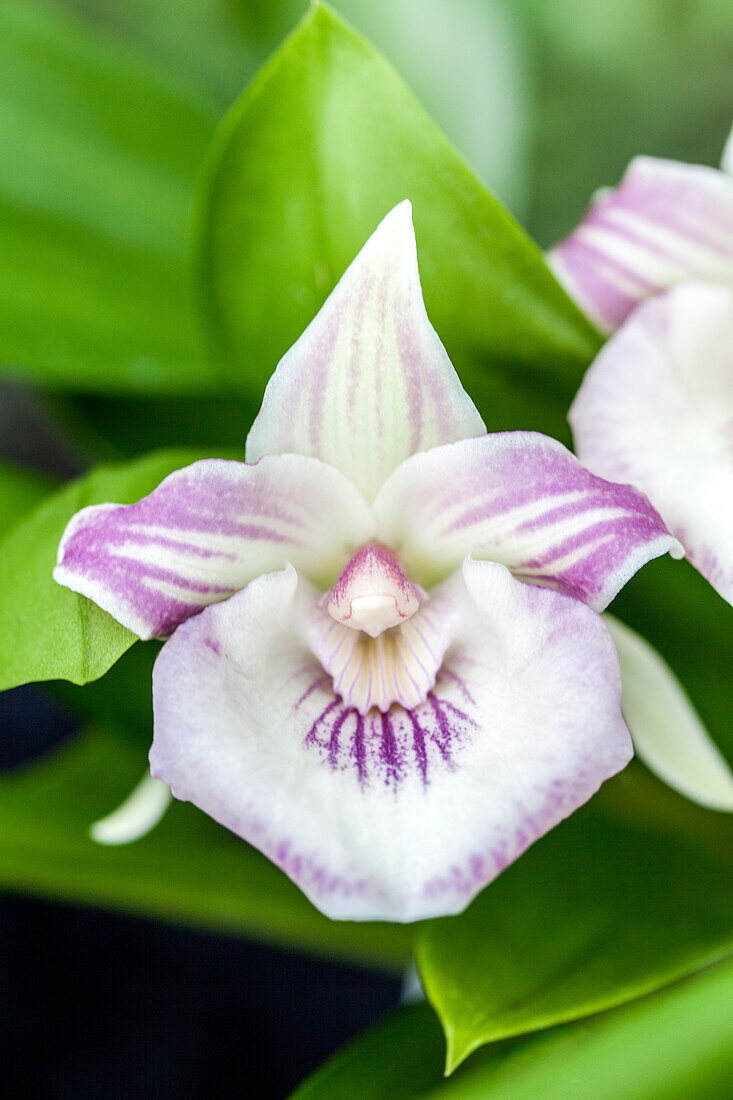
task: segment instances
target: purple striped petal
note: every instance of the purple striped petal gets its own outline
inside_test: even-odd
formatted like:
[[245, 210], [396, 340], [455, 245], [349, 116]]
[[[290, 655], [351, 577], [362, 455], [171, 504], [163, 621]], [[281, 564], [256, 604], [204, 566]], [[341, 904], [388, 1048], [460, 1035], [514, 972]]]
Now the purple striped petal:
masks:
[[685, 284], [640, 306], [603, 349], [586, 376], [569, 414], [578, 454], [591, 469], [603, 476], [632, 482], [642, 488], [686, 550], [687, 557], [727, 601], [733, 604], [733, 290], [702, 284]]
[[337, 471], [316, 460], [292, 455], [266, 458], [256, 465], [224, 460], [203, 460], [170, 475], [149, 496], [130, 506], [107, 504], [85, 508], [72, 518], [62, 538], [54, 577], [59, 583], [90, 598], [142, 638], [166, 636], [181, 622], [208, 604], [226, 598], [263, 572], [278, 569], [290, 561], [324, 587], [334, 583], [355, 548], [370, 537], [373, 523], [370, 510], [356, 489]]
[[688, 279], [733, 284], [733, 181], [728, 174], [711, 168], [640, 156], [632, 161], [618, 189], [601, 195], [579, 226], [547, 256], [550, 265], [571, 296], [605, 332], [615, 330], [641, 300]]
[[407, 576], [427, 587], [453, 570], [468, 555], [503, 563], [520, 579], [560, 590], [602, 611], [629, 578], [647, 561], [668, 551], [682, 552], [645, 496], [631, 486], [611, 483], [593, 475], [560, 443], [537, 433], [513, 432], [466, 440], [409, 458], [391, 477], [374, 502], [378, 538], [394, 549]]
[[426, 314], [420, 285], [410, 203], [403, 202], [388, 214], [354, 260], [310, 326], [281, 360], [267, 387], [263, 404], [247, 440], [247, 460], [253, 461], [266, 454], [295, 453], [317, 457], [342, 471], [371, 500], [393, 469], [410, 454], [485, 432], [484, 424], [462, 386]]
[[621, 686], [615, 650], [601, 619], [579, 602], [550, 591], [519, 584], [500, 566], [469, 561], [438, 596], [450, 599], [457, 625], [451, 650], [434, 687], [422, 705], [363, 713], [344, 704], [306, 646], [303, 625], [318, 596], [290, 570], [261, 577], [239, 594], [182, 625], [162, 649], [154, 670], [155, 729], [150, 768], [180, 798], [189, 800], [255, 846], [286, 872], [324, 913], [335, 919], [415, 920], [461, 911], [474, 895], [539, 837], [589, 798], [604, 780], [628, 763], [632, 746], [620, 712]]

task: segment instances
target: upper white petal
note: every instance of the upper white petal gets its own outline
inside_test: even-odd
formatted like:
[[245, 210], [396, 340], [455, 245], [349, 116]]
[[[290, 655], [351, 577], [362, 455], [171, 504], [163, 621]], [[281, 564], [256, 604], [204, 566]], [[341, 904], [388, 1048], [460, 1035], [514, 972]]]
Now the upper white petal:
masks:
[[425, 311], [419, 279], [416, 247], [409, 202], [402, 202], [387, 215], [353, 261], [311, 324], [282, 359], [267, 386], [262, 407], [247, 439], [247, 459], [254, 462], [264, 454], [295, 453], [317, 457], [345, 473], [368, 499], [372, 498], [394, 468], [407, 456], [430, 447], [483, 433], [485, 425], [460, 382]]

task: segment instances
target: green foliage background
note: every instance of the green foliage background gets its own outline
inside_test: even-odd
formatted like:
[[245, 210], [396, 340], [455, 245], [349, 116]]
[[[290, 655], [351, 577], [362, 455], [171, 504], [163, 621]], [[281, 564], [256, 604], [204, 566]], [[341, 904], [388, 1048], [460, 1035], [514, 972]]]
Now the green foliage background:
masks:
[[[677, 1097], [712, 1094], [730, 1071], [732, 1041], [720, 1016], [730, 989], [730, 822], [686, 803], [634, 765], [512, 867], [459, 917], [412, 927], [328, 923], [274, 867], [190, 806], [176, 805], [150, 837], [114, 852], [91, 843], [87, 826], [117, 804], [143, 772], [151, 733], [150, 671], [157, 647], [144, 645], [91, 604], [50, 580], [59, 535], [72, 513], [89, 502], [138, 499], [170, 470], [207, 454], [239, 455], [267, 378], [383, 214], [404, 196], [412, 199], [427, 309], [490, 429], [535, 428], [567, 441], [566, 409], [601, 338], [555, 283], [539, 252], [574, 224], [596, 187], [616, 181], [632, 155], [643, 152], [715, 164], [733, 116], [733, 8], [722, 0], [587, 0], [432, 0], [398, 6], [349, 0], [336, 4], [390, 59], [321, 5], [279, 46], [307, 6], [299, 0], [178, 0], [173, 21], [168, 0], [5, 0], [0, 9], [0, 354], [11, 396], [38, 403], [80, 468], [96, 467], [67, 488], [9, 461], [0, 467], [0, 687], [38, 680], [78, 714], [85, 729], [74, 742], [20, 772], [0, 777], [0, 885], [215, 927], [394, 969], [416, 956], [431, 1005], [403, 1010], [338, 1057], [297, 1095]], [[733, 759], [730, 678], [730, 610], [690, 568], [665, 559], [649, 566], [626, 588], [613, 610], [654, 643], [675, 669], [722, 749]], [[451, 1070], [482, 1046], [446, 1085], [441, 1082], [444, 1046], [433, 1009], [442, 1022]]]

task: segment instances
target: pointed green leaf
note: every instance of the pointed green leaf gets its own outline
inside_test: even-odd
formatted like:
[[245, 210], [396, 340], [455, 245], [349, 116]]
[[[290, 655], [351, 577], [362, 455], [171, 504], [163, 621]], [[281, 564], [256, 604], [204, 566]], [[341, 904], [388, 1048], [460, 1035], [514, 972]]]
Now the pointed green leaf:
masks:
[[4, 0], [0, 7], [0, 358], [13, 372], [74, 389], [196, 392], [213, 384], [194, 314], [189, 258], [189, 223], [193, 181], [216, 121], [217, 107], [70, 16], [34, 0]]
[[466, 166], [386, 61], [329, 9], [318, 4], [248, 88], [219, 129], [201, 202], [202, 284], [213, 329], [225, 352], [231, 381], [245, 390], [254, 386], [261, 390], [279, 358], [307, 325], [338, 278], [386, 212], [405, 197], [412, 200], [422, 280], [429, 315], [491, 430], [513, 427], [538, 428], [566, 435], [565, 411], [586, 366], [599, 346], [599, 337], [553, 279], [536, 247]]
[[115, 808], [138, 782], [146, 766], [145, 754], [110, 727], [99, 727], [24, 771], [0, 776], [0, 887], [105, 906], [253, 936], [333, 955], [351, 956], [363, 963], [399, 968], [410, 957], [412, 932], [407, 926], [328, 921], [282, 873], [260, 854], [187, 803], [174, 802], [161, 823], [147, 837], [123, 847], [98, 846], [88, 836], [89, 825]]
[[733, 1028], [729, 1009], [733, 996], [733, 965], [719, 965], [653, 996], [586, 1021], [508, 1043], [499, 1043], [479, 1053], [447, 1080], [441, 1079], [440, 1037], [435, 1017], [425, 1004], [400, 1010], [341, 1050], [294, 1092], [291, 1100], [341, 1100], [346, 1096], [365, 1100], [569, 1100], [707, 1100], [728, 1095], [733, 1071]]
[[494, 882], [461, 915], [426, 924], [417, 944], [417, 960], [426, 991], [445, 1028], [451, 1070], [482, 1044], [598, 1012], [661, 987], [733, 950], [733, 899], [730, 888], [733, 825], [729, 817], [698, 808], [660, 785], [635, 765], [604, 787], [596, 798], [538, 842]]
[[130, 503], [149, 493], [168, 473], [208, 455], [189, 450], [157, 452], [124, 465], [100, 468], [52, 495], [12, 528], [0, 543], [0, 690], [35, 680], [65, 679], [81, 685], [102, 675], [136, 640], [135, 636], [89, 600], [57, 584], [52, 577], [59, 541], [69, 518], [86, 505], [108, 502]]

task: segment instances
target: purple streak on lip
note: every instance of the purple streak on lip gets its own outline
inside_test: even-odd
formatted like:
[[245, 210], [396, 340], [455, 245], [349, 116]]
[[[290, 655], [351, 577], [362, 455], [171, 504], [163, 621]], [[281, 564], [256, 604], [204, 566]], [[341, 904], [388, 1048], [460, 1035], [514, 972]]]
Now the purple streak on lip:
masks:
[[379, 719], [381, 726], [380, 756], [386, 772], [386, 782], [391, 783], [399, 777], [401, 760], [392, 721], [387, 713], [381, 713]]
[[412, 726], [413, 736], [412, 740], [414, 753], [423, 784], [427, 786], [428, 757], [424, 731], [417, 720], [412, 710], [406, 712]]
[[[386, 714], [373, 709], [363, 716], [354, 708], [348, 707], [323, 686], [323, 677], [310, 683], [299, 703], [321, 691], [324, 704], [313, 720], [305, 738], [306, 747], [320, 752], [324, 764], [337, 771], [355, 767], [360, 784], [366, 786], [377, 779], [394, 788], [416, 770], [424, 786], [429, 784], [431, 767], [454, 767], [460, 747], [478, 726], [471, 715], [432, 691], [425, 703], [409, 710], [395, 704]], [[453, 672], [450, 682], [461, 686], [465, 698], [468, 694], [460, 678]]]

